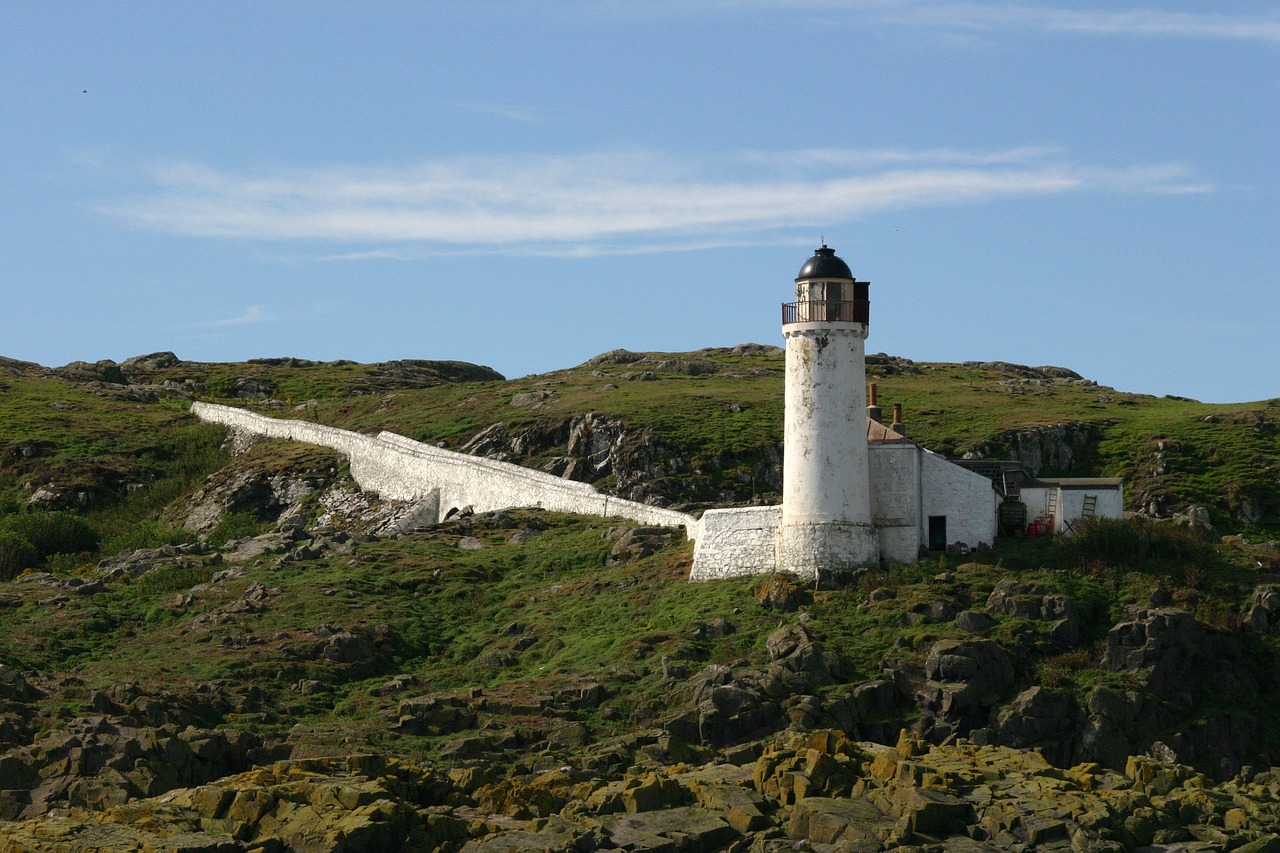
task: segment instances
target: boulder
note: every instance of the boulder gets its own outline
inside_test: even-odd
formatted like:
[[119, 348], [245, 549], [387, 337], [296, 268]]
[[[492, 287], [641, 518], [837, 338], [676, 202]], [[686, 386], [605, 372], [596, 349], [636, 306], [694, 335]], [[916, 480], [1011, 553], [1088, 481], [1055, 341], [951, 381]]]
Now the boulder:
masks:
[[1079, 708], [1073, 697], [1068, 693], [1035, 686], [1019, 694], [999, 714], [996, 725], [997, 742], [1011, 747], [1027, 749], [1039, 749], [1050, 762], [1062, 765], [1071, 764], [1076, 751], [1076, 735], [1079, 724]]
[[784, 575], [772, 574], [759, 584], [755, 592], [757, 599], [766, 610], [775, 610], [781, 612], [793, 612], [812, 602], [812, 595], [809, 588]]
[[1000, 645], [991, 640], [943, 640], [934, 645], [925, 662], [925, 683], [921, 690], [922, 703], [927, 711], [945, 723], [955, 726], [957, 731], [966, 732], [972, 727], [985, 724], [991, 710], [1011, 691], [1015, 674], [1012, 658]]
[[850, 798], [808, 797], [795, 804], [786, 827], [787, 835], [793, 839], [803, 839], [815, 844], [840, 844], [843, 850], [860, 843], [874, 843], [878, 850], [881, 833], [892, 825], [876, 807], [864, 799]]

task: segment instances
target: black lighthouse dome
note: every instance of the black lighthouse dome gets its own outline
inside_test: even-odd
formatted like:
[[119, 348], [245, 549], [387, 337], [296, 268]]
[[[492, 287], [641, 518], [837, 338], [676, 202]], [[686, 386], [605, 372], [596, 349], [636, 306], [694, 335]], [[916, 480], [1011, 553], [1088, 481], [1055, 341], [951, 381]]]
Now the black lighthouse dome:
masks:
[[805, 262], [796, 278], [796, 281], [808, 279], [831, 279], [836, 278], [853, 279], [853, 275], [848, 265], [836, 255], [834, 250], [824, 245], [816, 250], [813, 256]]

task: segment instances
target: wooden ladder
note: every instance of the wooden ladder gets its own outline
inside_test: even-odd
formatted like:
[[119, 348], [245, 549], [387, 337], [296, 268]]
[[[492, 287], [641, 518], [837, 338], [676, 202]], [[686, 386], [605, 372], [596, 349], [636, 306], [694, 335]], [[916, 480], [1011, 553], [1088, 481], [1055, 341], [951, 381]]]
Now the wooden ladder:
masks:
[[1094, 517], [1096, 512], [1096, 506], [1098, 498], [1097, 495], [1086, 495], [1083, 500], [1081, 518], [1087, 518]]
[[1058, 503], [1058, 495], [1059, 493], [1057, 488], [1049, 488], [1046, 498], [1045, 510], [1043, 515], [1049, 534], [1056, 534], [1055, 521]]

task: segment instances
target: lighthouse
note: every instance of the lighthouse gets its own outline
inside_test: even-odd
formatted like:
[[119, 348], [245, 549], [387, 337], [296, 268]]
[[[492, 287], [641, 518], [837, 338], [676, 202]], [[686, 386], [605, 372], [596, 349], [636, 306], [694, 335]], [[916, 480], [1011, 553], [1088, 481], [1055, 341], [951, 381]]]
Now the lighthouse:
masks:
[[783, 334], [786, 342], [785, 415], [782, 512], [777, 547], [778, 569], [815, 579], [820, 571], [845, 570], [879, 563], [878, 537], [872, 522], [868, 457], [864, 359], [869, 320], [868, 282], [857, 282], [848, 265], [824, 244], [805, 262], [795, 280], [795, 301], [782, 305]]

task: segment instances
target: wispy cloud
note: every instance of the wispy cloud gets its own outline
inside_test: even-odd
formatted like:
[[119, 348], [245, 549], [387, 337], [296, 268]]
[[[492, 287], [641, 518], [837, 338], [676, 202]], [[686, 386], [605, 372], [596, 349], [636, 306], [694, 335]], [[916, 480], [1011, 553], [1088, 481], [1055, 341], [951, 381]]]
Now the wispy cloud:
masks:
[[1260, 41], [1280, 44], [1280, 16], [1246, 17], [1200, 12], [1190, 13], [1148, 9], [1108, 10], [1038, 6], [1037, 5], [955, 4], [911, 4], [898, 11], [905, 21], [935, 26], [994, 30], [1015, 28], [1084, 34], [1183, 37]]
[[[553, 157], [539, 156], [437, 160], [402, 169], [343, 168], [252, 176], [230, 174], [191, 164], [170, 164], [153, 170], [154, 189], [140, 196], [103, 205], [104, 212], [139, 227], [178, 234], [271, 241], [318, 241], [350, 245], [327, 256], [336, 259], [420, 256], [424, 254], [484, 252], [573, 255], [650, 252], [773, 240], [778, 230], [848, 221], [892, 210], [977, 203], [989, 200], [1088, 192], [1151, 193], [1207, 192], [1213, 188], [1178, 164], [1144, 164], [1110, 167], [1073, 163], [1053, 146], [996, 151], [827, 149], [727, 154], [713, 162], [685, 161], [651, 152], [624, 151]], [[222, 325], [259, 322], [266, 318], [259, 305]]]
[[807, 9], [885, 23], [950, 30], [998, 31], [1014, 29], [1099, 35], [1198, 38], [1255, 41], [1280, 44], [1280, 15], [1235, 15], [1216, 12], [1185, 12], [1146, 8], [1081, 8], [1078, 4], [1065, 7], [1031, 3], [932, 2], [911, 0], [723, 0], [718, 8], [738, 10], [768, 8]]
[[535, 124], [543, 121], [535, 109], [505, 104], [453, 101], [450, 105], [480, 115], [486, 115], [526, 124]]
[[262, 305], [249, 305], [241, 315], [235, 317], [198, 323], [194, 324], [193, 328], [217, 328], [246, 325], [269, 322], [272, 318]]

